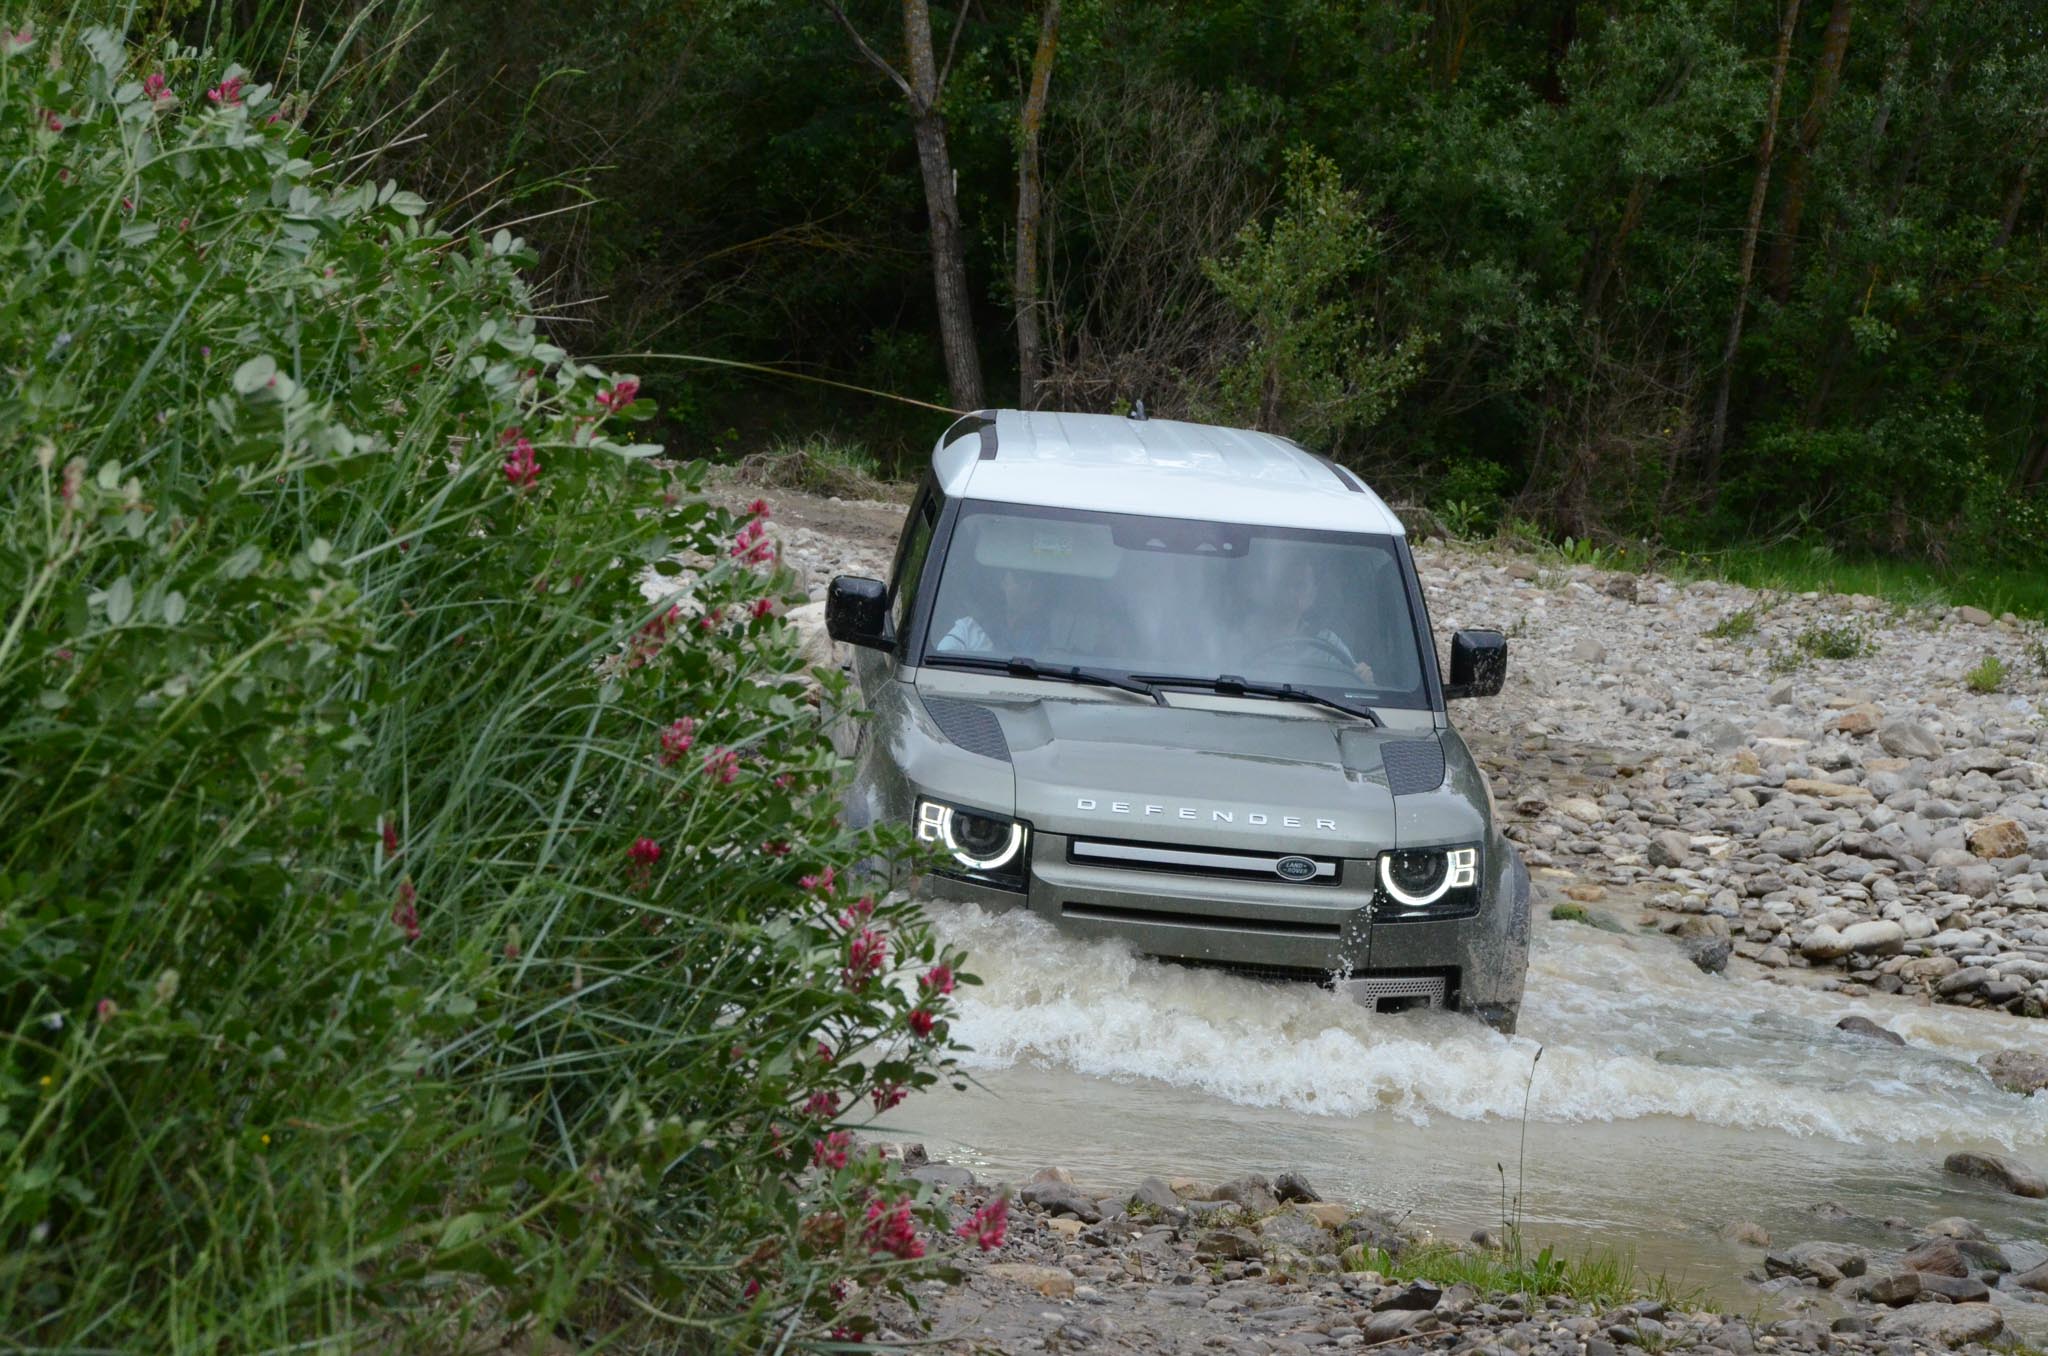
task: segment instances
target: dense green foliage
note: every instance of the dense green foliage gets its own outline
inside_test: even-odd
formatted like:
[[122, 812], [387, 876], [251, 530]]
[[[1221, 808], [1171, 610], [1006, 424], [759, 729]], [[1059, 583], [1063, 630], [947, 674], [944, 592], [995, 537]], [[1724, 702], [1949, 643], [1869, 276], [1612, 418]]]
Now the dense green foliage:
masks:
[[[2048, 551], [2048, 175], [2048, 47], [2032, 0], [1804, 0], [1791, 34], [1747, 289], [1741, 269], [1786, 4], [1732, 6], [1695, 0], [1433, 0], [1422, 3], [1067, 3], [1044, 129], [1047, 403], [1102, 410], [1141, 396], [1155, 412], [1247, 410], [1363, 467], [1381, 484], [1465, 505], [1483, 526], [1511, 507], [1564, 533], [1653, 534], [1691, 546], [1768, 538], [1828, 542], [1844, 550], [2026, 568]], [[534, 224], [563, 302], [601, 350], [695, 351], [785, 364], [943, 401], [921, 193], [903, 100], [819, 2], [609, 0], [576, 7], [458, 1], [436, 5], [409, 80], [428, 81], [432, 53], [454, 54], [434, 92], [452, 107], [414, 147], [420, 173], [546, 211], [580, 202], [576, 173], [603, 201]], [[958, 49], [942, 94], [991, 397], [1007, 404], [1018, 116], [1040, 14], [1036, 4], [989, 0], [934, 12], [936, 45]], [[692, 444], [832, 424], [890, 454], [921, 445], [933, 421], [801, 387], [698, 377], [654, 371]], [[1276, 322], [1291, 351], [1260, 368], [1295, 398], [1248, 400], [1245, 361]], [[900, 7], [864, 0], [847, 13], [889, 60], [901, 53]], [[1292, 253], [1274, 250], [1320, 200], [1358, 214]], [[1288, 156], [1312, 152], [1333, 174], [1286, 188]], [[1729, 395], [1725, 448], [1712, 433], [1724, 377]], [[1722, 360], [1737, 309], [1745, 317], [1731, 366]]]
[[10, 484], [0, 508], [0, 1341], [9, 1350], [475, 1350], [528, 1321], [569, 1338], [645, 1330], [647, 1349], [721, 1349], [862, 1326], [868, 1296], [907, 1274], [937, 1213], [831, 1129], [948, 1074], [948, 963], [905, 907], [846, 899], [846, 869], [890, 844], [840, 830], [836, 786], [777, 603], [790, 586], [755, 518], [715, 509], [695, 493], [703, 466], [669, 466], [632, 432], [652, 411], [629, 378], [577, 362], [536, 332], [527, 246], [508, 232], [443, 232], [420, 196], [366, 179], [298, 123], [309, 104], [199, 51], [143, 48], [56, 19], [0, 35], [0, 448]]

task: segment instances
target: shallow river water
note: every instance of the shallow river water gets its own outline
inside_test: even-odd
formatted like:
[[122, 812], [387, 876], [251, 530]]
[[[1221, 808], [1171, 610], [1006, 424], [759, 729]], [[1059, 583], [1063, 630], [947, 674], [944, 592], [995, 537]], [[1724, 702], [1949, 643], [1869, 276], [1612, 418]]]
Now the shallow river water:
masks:
[[[1075, 941], [1030, 914], [935, 906], [940, 935], [967, 950], [984, 986], [963, 990], [956, 1027], [978, 1088], [923, 1094], [887, 1117], [888, 1131], [997, 1179], [1059, 1164], [1084, 1183], [1123, 1187], [1150, 1173], [1217, 1180], [1250, 1172], [1301, 1171], [1325, 1196], [1390, 1209], [1453, 1239], [1503, 1222], [1503, 1197], [1520, 1193], [1526, 1234], [1569, 1250], [1608, 1246], [1729, 1304], [1754, 1304], [1739, 1277], [1760, 1262], [1760, 1249], [1725, 1241], [1718, 1231], [1735, 1220], [1758, 1222], [1781, 1244], [1824, 1238], [1901, 1248], [1911, 1240], [1878, 1222], [1962, 1215], [2048, 1259], [2048, 1203], [2015, 1199], [1940, 1171], [1954, 1148], [1996, 1149], [2048, 1168], [2048, 1093], [2025, 1098], [1996, 1089], [1973, 1064], [1979, 1053], [2048, 1039], [2038, 1023], [1954, 1008], [1930, 1009], [1699, 973], [1668, 940], [1539, 919], [1519, 1036], [1506, 1039], [1454, 1014], [1376, 1015], [1324, 991], [1155, 962], [1111, 944]], [[1907, 1038], [1903, 1049], [1838, 1032], [1834, 1023], [1853, 1012], [1872, 1017]]]

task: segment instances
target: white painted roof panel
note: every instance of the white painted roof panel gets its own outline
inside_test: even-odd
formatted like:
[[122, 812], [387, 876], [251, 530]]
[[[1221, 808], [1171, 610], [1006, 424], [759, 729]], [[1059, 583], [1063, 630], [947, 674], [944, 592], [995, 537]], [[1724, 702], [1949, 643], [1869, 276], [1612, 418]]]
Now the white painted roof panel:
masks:
[[[1133, 420], [1119, 416], [1002, 409], [959, 421], [933, 455], [933, 470], [948, 497], [1202, 520], [1400, 535], [1403, 525], [1378, 496], [1287, 440], [1269, 434], [1163, 419]], [[995, 456], [986, 458], [980, 426], [992, 412]]]

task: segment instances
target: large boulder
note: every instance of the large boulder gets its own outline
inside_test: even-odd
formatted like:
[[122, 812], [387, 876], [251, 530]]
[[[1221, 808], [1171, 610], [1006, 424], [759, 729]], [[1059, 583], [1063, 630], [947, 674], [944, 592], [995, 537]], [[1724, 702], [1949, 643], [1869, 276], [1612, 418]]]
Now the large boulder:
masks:
[[1995, 1307], [1988, 1304], [1951, 1304], [1943, 1302], [1914, 1303], [1879, 1319], [1875, 1330], [1880, 1337], [1901, 1338], [1914, 1343], [1951, 1347], [1988, 1340], [2002, 1331], [2003, 1321]]
[[2048, 1053], [2017, 1049], [2003, 1049], [1980, 1058], [1979, 1063], [1991, 1080], [2008, 1091], [2028, 1095], [2048, 1087]]
[[1842, 939], [1856, 955], [1893, 956], [1903, 950], [1906, 931], [1901, 923], [1888, 920], [1867, 920], [1852, 924], [1841, 931]]
[[1280, 1203], [1273, 1191], [1271, 1183], [1264, 1176], [1253, 1174], [1219, 1184], [1211, 1193], [1211, 1200], [1230, 1202], [1254, 1213], [1262, 1214], [1276, 1209]]
[[2025, 829], [2015, 820], [2004, 816], [1984, 820], [1970, 829], [1966, 840], [1970, 852], [1979, 858], [2000, 859], [2019, 856], [2028, 850], [2028, 839]]
[[2048, 1198], [2048, 1181], [2025, 1165], [2003, 1156], [1965, 1151], [1950, 1154], [1944, 1162], [1945, 1171], [1984, 1181], [2014, 1195], [2035, 1199]]
[[1925, 725], [1906, 717], [1896, 717], [1882, 723], [1877, 732], [1878, 742], [1885, 752], [1896, 757], [1933, 759], [1942, 754], [1942, 743]]

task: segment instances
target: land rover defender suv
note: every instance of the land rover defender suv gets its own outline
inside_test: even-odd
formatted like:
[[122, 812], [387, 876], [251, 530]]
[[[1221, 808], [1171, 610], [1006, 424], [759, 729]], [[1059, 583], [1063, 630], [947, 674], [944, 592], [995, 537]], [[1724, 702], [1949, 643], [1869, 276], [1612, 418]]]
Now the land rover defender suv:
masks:
[[1529, 875], [1497, 827], [1486, 779], [1446, 715], [1446, 700], [1497, 694], [1505, 677], [1506, 641], [1497, 631], [1462, 631], [1451, 637], [1445, 678], [1403, 524], [1358, 477], [1278, 436], [1160, 419], [1002, 410], [964, 416], [942, 435], [908, 516], [888, 581], [840, 576], [828, 588], [827, 631], [851, 650], [864, 712], [837, 736], [856, 766], [849, 821], [908, 823], [944, 864], [915, 882], [921, 894], [996, 908], [1026, 908], [1077, 936], [1116, 938], [1149, 955], [1331, 985], [1380, 1010], [1450, 1007], [1512, 1032], [1522, 998], [1529, 929]]

